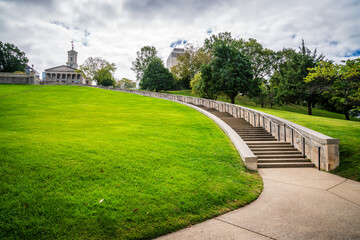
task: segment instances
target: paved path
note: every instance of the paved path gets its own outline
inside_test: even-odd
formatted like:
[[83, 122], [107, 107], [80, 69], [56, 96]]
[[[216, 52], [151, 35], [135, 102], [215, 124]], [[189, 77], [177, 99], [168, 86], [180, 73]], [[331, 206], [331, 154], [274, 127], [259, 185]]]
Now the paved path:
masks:
[[260, 169], [259, 172], [263, 178], [264, 184], [264, 191], [257, 200], [247, 206], [185, 229], [158, 238], [159, 240], [176, 239], [297, 239], [360, 239], [360, 183], [311, 168], [295, 168], [291, 169]]

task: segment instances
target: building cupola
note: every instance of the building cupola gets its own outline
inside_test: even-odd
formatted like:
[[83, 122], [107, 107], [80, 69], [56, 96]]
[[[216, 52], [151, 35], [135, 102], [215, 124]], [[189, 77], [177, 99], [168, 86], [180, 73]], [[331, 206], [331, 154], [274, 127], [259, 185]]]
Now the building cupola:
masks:
[[68, 61], [66, 63], [67, 66], [72, 68], [76, 69], [78, 68], [77, 59], [77, 53], [74, 49], [74, 45], [72, 40], [71, 44], [72, 42], [72, 48], [69, 52], [68, 50]]

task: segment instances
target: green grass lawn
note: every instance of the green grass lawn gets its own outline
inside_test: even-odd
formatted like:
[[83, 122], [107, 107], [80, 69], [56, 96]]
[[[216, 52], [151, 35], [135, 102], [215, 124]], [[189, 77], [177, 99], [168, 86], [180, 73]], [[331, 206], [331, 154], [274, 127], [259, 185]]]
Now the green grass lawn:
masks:
[[0, 85], [0, 118], [0, 191], [0, 239], [143, 239], [155, 237], [196, 223], [244, 205], [256, 199], [262, 190], [262, 181], [258, 174], [246, 170], [236, 150], [227, 137], [215, 123], [195, 110], [174, 102], [119, 92], [78, 86], [28, 86]]
[[[254, 103], [251, 99], [243, 96], [238, 96], [235, 102], [240, 105], [251, 108], [280, 117], [314, 130], [322, 133], [331, 137], [340, 139], [340, 166], [336, 169], [332, 171], [332, 173], [351, 179], [358, 181], [360, 181], [360, 119], [351, 118], [351, 121], [345, 120], [344, 114], [335, 113], [320, 109], [313, 109], [313, 115], [311, 116], [307, 115], [307, 107], [293, 104], [278, 106], [274, 106], [273, 109], [267, 108], [262, 108]], [[184, 90], [180, 91], [173, 91], [169, 93], [191, 96], [191, 90]], [[221, 95], [218, 100], [230, 102], [230, 101]]]

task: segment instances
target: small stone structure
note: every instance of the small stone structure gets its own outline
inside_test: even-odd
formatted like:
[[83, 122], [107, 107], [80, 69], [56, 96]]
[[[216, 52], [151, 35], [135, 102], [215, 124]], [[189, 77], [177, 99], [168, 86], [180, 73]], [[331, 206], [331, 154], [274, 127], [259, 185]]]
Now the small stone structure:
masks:
[[[278, 117], [255, 110], [238, 105], [212, 100], [200, 98], [168, 94], [164, 93], [133, 90], [120, 90], [122, 91], [146, 96], [165, 99], [180, 102], [188, 103], [209, 108], [213, 108], [221, 112], [226, 112], [237, 118], [242, 118], [246, 120], [254, 126], [261, 126], [280, 141], [289, 142], [315, 164], [316, 167], [328, 171], [332, 170], [338, 167], [340, 162], [339, 149], [340, 140], [332, 138], [328, 136]], [[255, 164], [252, 160], [250, 164]]]
[[32, 71], [28, 72], [30, 73], [9, 73], [1, 72], [0, 75], [0, 83], [7, 84], [38, 84], [40, 83], [40, 79], [36, 76], [36, 72]]

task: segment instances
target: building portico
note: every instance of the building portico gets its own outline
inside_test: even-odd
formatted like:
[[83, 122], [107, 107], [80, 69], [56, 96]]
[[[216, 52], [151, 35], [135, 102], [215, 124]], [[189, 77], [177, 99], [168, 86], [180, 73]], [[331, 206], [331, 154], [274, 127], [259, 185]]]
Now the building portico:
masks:
[[45, 70], [45, 83], [66, 84], [87, 84], [87, 83], [82, 74], [76, 71], [78, 66], [77, 61], [77, 53], [74, 49], [74, 47], [72, 44], [72, 48], [68, 53], [68, 60], [65, 65], [63, 65], [51, 68]]

